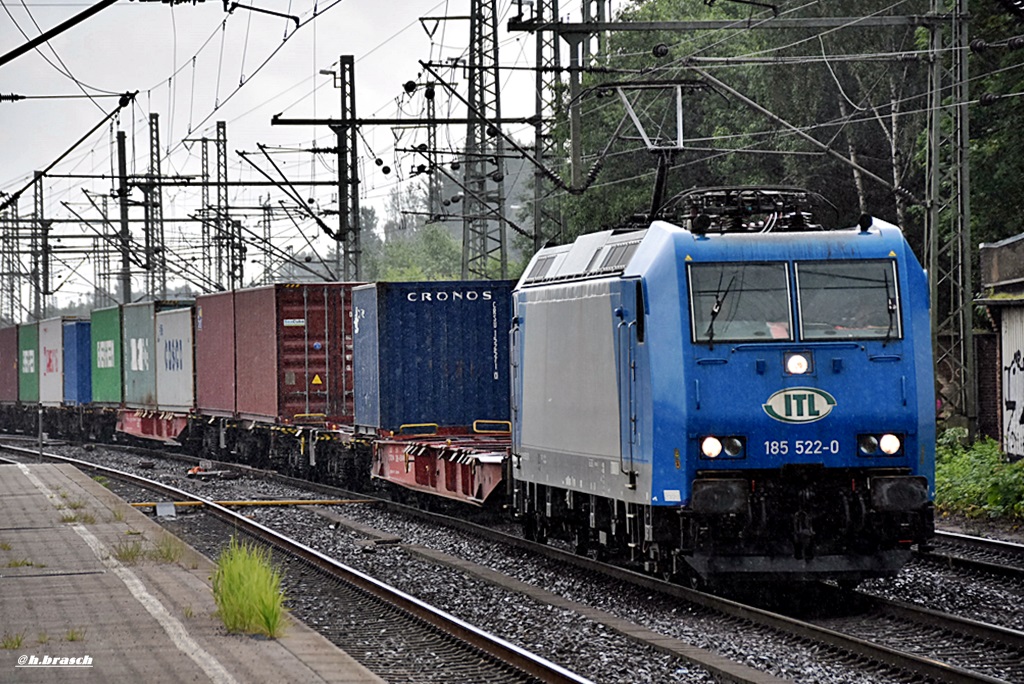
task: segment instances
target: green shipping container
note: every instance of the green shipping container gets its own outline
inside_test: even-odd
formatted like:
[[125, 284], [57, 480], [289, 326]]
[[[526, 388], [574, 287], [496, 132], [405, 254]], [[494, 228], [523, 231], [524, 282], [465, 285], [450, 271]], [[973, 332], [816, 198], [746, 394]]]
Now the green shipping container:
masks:
[[122, 369], [122, 330], [121, 307], [116, 306], [108, 308], [95, 310], [91, 313], [91, 339], [92, 397], [93, 403], [106, 405], [121, 406], [123, 394]]
[[39, 338], [38, 323], [18, 325], [19, 373], [19, 401], [26, 403], [37, 403], [39, 399]]

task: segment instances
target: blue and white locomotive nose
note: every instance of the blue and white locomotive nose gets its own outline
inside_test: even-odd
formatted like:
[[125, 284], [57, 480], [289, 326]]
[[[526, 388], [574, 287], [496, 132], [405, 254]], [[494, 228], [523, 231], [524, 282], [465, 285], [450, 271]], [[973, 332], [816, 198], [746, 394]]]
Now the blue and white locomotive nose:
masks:
[[[899, 270], [897, 254], [903, 254], [902, 238], [893, 227], [888, 238], [872, 233], [846, 231], [811, 240], [785, 235], [721, 235], [683, 243], [690, 341], [684, 372], [692, 398], [687, 411], [688, 432], [697, 436], [696, 453], [708, 468], [754, 468], [799, 463], [858, 468], [880, 458], [886, 467], [907, 466], [916, 459], [919, 410], [915, 347], [907, 344], [914, 327], [905, 322], [916, 314], [904, 306], [905, 292], [913, 286]], [[719, 445], [728, 439], [745, 444], [730, 454]]]

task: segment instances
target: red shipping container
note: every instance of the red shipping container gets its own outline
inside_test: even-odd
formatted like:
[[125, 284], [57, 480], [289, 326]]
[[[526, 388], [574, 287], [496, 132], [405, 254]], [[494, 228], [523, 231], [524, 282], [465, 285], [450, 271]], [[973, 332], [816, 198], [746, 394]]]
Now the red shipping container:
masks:
[[352, 424], [353, 414], [351, 283], [305, 283], [301, 284], [281, 284], [234, 292], [235, 318], [236, 407], [239, 418], [256, 421], [301, 424]]
[[18, 365], [19, 351], [17, 326], [0, 329], [0, 403], [16, 403], [18, 399]]
[[234, 306], [234, 292], [219, 292], [196, 297], [195, 341], [196, 401], [198, 411], [204, 415], [212, 416], [233, 417], [236, 411], [235, 367], [236, 361]]

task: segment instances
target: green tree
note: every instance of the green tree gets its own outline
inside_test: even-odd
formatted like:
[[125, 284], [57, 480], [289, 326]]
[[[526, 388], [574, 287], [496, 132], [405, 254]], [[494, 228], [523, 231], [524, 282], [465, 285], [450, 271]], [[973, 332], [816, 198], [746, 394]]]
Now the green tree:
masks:
[[975, 244], [996, 241], [1022, 232], [1021, 217], [1024, 212], [1024, 196], [1021, 192], [1024, 160], [1024, 112], [1020, 106], [1020, 93], [1024, 92], [1024, 45], [1008, 42], [1021, 34], [1021, 22], [1006, 13], [1001, 4], [993, 2], [971, 4], [971, 36], [984, 41], [990, 47], [971, 53], [970, 72], [972, 76], [971, 100], [980, 104], [971, 106], [970, 153], [972, 232]]
[[454, 280], [459, 278], [461, 273], [461, 246], [441, 223], [428, 223], [418, 229], [415, 234], [386, 241], [383, 247], [379, 268], [378, 279], [384, 281]]
[[[585, 75], [583, 142], [587, 165], [607, 147], [610, 151], [593, 189], [568, 201], [572, 235], [610, 227], [632, 213], [649, 211], [656, 158], [638, 142], [638, 133], [630, 122], [615, 139], [612, 134], [623, 115], [618, 97], [598, 97], [611, 92], [607, 85], [621, 82], [674, 83], [682, 84], [685, 149], [673, 154], [667, 196], [694, 186], [757, 184], [795, 185], [819, 192], [838, 207], [838, 223], [851, 225], [863, 209], [888, 220], [906, 219], [905, 206], [896, 192], [828, 155], [792, 130], [801, 130], [893, 185], [910, 186], [918, 197], [924, 193], [920, 168], [911, 165], [924, 116], [907, 114], [927, 86], [923, 64], [903, 57], [914, 49], [914, 27], [889, 28], [708, 30], [685, 32], [612, 32], [599, 67]], [[629, 6], [619, 18], [624, 21], [653, 21], [731, 19], [748, 26], [748, 19], [758, 20], [749, 5], [721, 2], [710, 7], [702, 0], [649, 0]], [[675, 101], [649, 90], [632, 94], [632, 102], [650, 137], [674, 135]], [[818, 4], [788, 17], [865, 16], [879, 12], [895, 13], [878, 0], [839, 1]], [[927, 1], [913, 0], [898, 7], [900, 14], [927, 12]], [[716, 87], [696, 87], [706, 73], [744, 97]], [[785, 125], [741, 101], [748, 98], [790, 125]], [[666, 45], [668, 53], [655, 57], [653, 46]]]

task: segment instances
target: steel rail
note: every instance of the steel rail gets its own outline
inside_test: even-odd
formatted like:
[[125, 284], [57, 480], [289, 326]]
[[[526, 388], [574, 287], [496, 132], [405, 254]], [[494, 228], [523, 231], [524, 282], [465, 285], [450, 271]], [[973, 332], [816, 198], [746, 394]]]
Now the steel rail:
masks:
[[957, 547], [964, 547], [981, 553], [1001, 556], [1010, 562], [1004, 562], [972, 558], [934, 548], [927, 551], [916, 551], [914, 557], [924, 562], [972, 572], [979, 572], [1019, 582], [1024, 582], [1024, 544], [948, 532], [936, 532], [935, 541]]
[[[179, 500], [192, 500], [201, 502], [218, 517], [254, 537], [279, 548], [303, 560], [316, 568], [400, 609], [529, 676], [550, 684], [592, 684], [591, 681], [556, 664], [487, 632], [355, 569], [345, 565], [307, 546], [281, 535], [269, 528], [202, 497], [163, 483], [109, 467], [70, 457], [44, 453], [43, 457], [101, 473]], [[37, 457], [40, 451], [0, 444], [0, 449]]]

